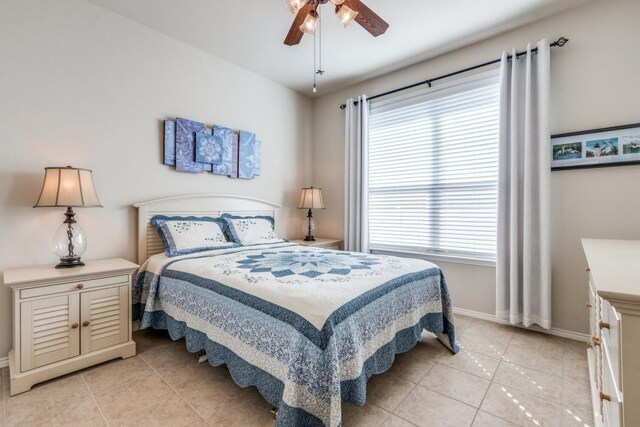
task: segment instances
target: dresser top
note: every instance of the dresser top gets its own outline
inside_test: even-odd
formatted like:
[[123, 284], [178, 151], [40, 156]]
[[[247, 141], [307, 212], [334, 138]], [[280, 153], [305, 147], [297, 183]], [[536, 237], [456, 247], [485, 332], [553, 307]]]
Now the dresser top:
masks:
[[11, 269], [3, 271], [4, 283], [9, 286], [36, 282], [72, 280], [89, 276], [102, 275], [109, 273], [130, 272], [138, 268], [140, 266], [121, 258], [114, 258], [112, 259], [106, 259], [90, 261], [84, 261], [86, 265], [81, 267], [62, 269], [55, 269], [53, 264], [49, 265]]
[[583, 246], [597, 293], [603, 298], [640, 303], [640, 241], [635, 240], [582, 239]]

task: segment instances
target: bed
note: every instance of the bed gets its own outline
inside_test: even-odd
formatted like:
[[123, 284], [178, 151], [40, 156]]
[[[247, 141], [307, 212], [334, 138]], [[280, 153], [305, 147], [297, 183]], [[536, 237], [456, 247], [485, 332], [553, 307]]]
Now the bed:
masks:
[[173, 215], [218, 217], [224, 213], [236, 215], [261, 215], [273, 217], [278, 231], [279, 205], [259, 200], [225, 195], [197, 195], [158, 200], [135, 205], [138, 209], [138, 259], [142, 266], [133, 286], [134, 317], [140, 320], [142, 328], [166, 329], [174, 340], [184, 338], [189, 352], [206, 352], [208, 362], [213, 366], [226, 365], [234, 381], [241, 387], [255, 386], [266, 401], [278, 409], [276, 426], [341, 426], [341, 405], [344, 400], [357, 405], [365, 404], [367, 380], [373, 375], [384, 372], [391, 367], [396, 354], [408, 351], [418, 343], [423, 329], [432, 332], [453, 353], [457, 352], [451, 302], [442, 272], [437, 266], [423, 260], [355, 253], [301, 246], [285, 242], [226, 248], [169, 257], [164, 254], [162, 244], [150, 222], [155, 215]]

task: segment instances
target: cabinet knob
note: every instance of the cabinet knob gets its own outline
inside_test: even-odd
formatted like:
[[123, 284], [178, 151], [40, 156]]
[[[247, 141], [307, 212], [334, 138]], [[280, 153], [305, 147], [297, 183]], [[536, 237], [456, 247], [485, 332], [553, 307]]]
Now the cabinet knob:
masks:
[[90, 325], [90, 322], [88, 321], [84, 321], [82, 325], [84, 327], [86, 327]]
[[601, 401], [611, 401], [611, 396], [606, 394], [602, 391], [600, 391], [599, 394]]
[[586, 267], [585, 271], [588, 272], [590, 272], [592, 270], [588, 267]]
[[592, 308], [592, 304], [591, 304], [587, 302], [586, 304], [586, 308]]
[[71, 325], [72, 330], [73, 329], [77, 329], [79, 327], [78, 323], [75, 323]]
[[598, 337], [594, 336], [592, 338], [593, 346], [599, 346], [601, 343], [600, 339]]
[[76, 286], [78, 290], [79, 289], [83, 289], [84, 288], [84, 284], [81, 283]]
[[606, 322], [600, 321], [599, 324], [600, 329], [610, 329], [610, 324]]

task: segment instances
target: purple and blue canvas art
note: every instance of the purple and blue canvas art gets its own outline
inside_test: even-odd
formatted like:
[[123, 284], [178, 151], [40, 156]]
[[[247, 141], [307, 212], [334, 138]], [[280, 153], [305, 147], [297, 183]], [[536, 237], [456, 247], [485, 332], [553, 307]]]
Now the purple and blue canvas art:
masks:
[[164, 120], [164, 164], [172, 166], [176, 164], [175, 139], [175, 122], [170, 120]]
[[212, 170], [210, 165], [195, 162], [195, 133], [200, 132], [210, 132], [203, 123], [193, 121], [179, 118], [176, 121], [176, 170], [180, 172], [199, 173]]
[[256, 137], [254, 133], [244, 131], [240, 131], [239, 136], [239, 145], [238, 168], [238, 177], [244, 179], [253, 179], [257, 174], [256, 172], [260, 170], [260, 158], [256, 154], [256, 145], [257, 147]]
[[199, 163], [204, 163], [212, 165], [220, 165], [223, 160], [223, 148], [222, 141], [216, 139], [215, 135], [207, 132], [199, 132], [195, 134], [195, 160]]
[[230, 176], [232, 172], [234, 160], [232, 149], [233, 139], [233, 130], [222, 126], [213, 126], [213, 134], [216, 139], [222, 143], [222, 160], [221, 164], [213, 166], [212, 171], [214, 174], [219, 175]]
[[164, 153], [163, 164], [174, 166], [178, 172], [199, 173], [209, 171], [217, 175], [223, 175], [233, 178], [253, 179], [261, 173], [261, 165], [262, 143], [256, 140], [256, 135], [250, 132], [242, 131], [235, 133], [232, 129], [221, 126], [215, 126], [211, 129], [201, 122], [179, 118], [175, 121], [169, 120], [164, 120]]

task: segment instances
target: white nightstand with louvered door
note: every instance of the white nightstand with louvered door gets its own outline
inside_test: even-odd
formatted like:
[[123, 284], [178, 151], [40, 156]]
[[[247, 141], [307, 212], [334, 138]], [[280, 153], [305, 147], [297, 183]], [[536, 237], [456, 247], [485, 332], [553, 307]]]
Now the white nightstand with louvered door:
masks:
[[86, 266], [72, 269], [56, 269], [52, 266], [12, 269], [4, 272], [4, 283], [12, 289], [13, 299], [13, 349], [9, 354], [11, 395], [28, 391], [34, 384], [115, 358], [127, 358], [135, 355], [135, 344], [131, 335], [131, 279], [138, 266], [122, 258], [86, 262]]

